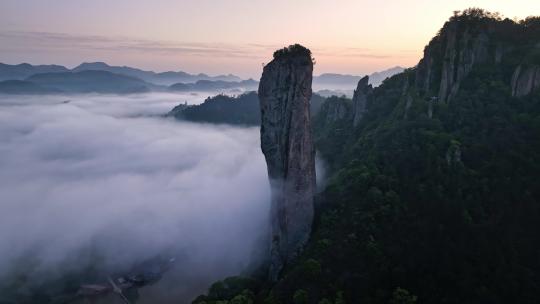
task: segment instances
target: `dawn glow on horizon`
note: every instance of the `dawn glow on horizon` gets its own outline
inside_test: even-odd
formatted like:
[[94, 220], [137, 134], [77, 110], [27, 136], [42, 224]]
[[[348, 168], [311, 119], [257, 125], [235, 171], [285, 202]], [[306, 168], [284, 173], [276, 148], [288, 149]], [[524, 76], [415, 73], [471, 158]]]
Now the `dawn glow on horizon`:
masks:
[[72, 0], [3, 0], [0, 4], [0, 62], [14, 64], [25, 62], [33, 64], [58, 64], [74, 67], [82, 62], [103, 61], [113, 65], [127, 65], [155, 71], [181, 70], [194, 73], [223, 74], [233, 73], [243, 77], [259, 78], [262, 64], [270, 59], [274, 50], [293, 43], [300, 43], [310, 48], [316, 60], [315, 74], [332, 72], [359, 75], [366, 74], [395, 66], [411, 67], [417, 63], [424, 47], [455, 11], [473, 7], [480, 7], [493, 12], [500, 12], [504, 17], [521, 19], [531, 15], [540, 14], [540, 1], [529, 0], [513, 1], [452, 1], [445, 2], [420, 0], [408, 1], [306, 1], [252, 1], [244, 0], [212, 1], [208, 0], [190, 1], [161, 0], [157, 1], [99, 0], [90, 1]]

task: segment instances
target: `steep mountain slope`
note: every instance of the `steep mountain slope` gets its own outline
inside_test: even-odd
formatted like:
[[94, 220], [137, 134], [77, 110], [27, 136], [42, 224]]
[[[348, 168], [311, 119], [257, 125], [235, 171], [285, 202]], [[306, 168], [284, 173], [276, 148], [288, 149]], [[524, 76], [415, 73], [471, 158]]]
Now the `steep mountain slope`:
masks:
[[365, 111], [355, 128], [352, 100], [334, 98], [328, 99], [315, 119], [315, 142], [320, 155], [328, 162], [330, 177], [327, 187], [318, 197], [314, 231], [304, 252], [293, 265], [287, 267], [277, 283], [268, 282], [261, 276], [258, 281], [229, 280], [227, 284], [214, 284], [207, 295], [199, 297], [195, 302], [210, 304], [222, 300], [238, 303], [416, 303], [538, 303], [540, 280], [540, 187], [540, 90], [536, 84], [536, 68], [539, 64], [540, 17], [516, 22], [476, 9], [469, 9], [452, 17], [428, 45], [418, 66], [388, 79], [365, 99]]

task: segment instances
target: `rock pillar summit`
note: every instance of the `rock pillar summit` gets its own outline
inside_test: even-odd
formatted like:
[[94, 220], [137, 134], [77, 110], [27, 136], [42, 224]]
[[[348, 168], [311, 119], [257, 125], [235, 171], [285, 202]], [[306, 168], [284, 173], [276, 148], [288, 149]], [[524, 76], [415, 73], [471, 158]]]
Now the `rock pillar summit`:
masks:
[[312, 83], [313, 63], [310, 50], [300, 45], [296, 44], [275, 52], [273, 60], [264, 67], [258, 90], [261, 112], [261, 148], [266, 160], [271, 189], [271, 227], [272, 231], [271, 250], [271, 261], [269, 275], [270, 280], [276, 280], [283, 266], [296, 257], [309, 238], [314, 214], [313, 197], [316, 189], [315, 154], [312, 139], [310, 116], [310, 101], [312, 93]]

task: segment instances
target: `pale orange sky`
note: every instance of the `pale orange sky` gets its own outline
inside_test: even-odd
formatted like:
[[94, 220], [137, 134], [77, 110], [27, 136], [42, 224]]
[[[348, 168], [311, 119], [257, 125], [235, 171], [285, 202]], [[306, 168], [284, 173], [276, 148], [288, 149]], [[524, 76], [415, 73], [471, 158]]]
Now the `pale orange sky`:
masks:
[[71, 67], [83, 61], [105, 61], [110, 64], [134, 66], [158, 71], [177, 70], [215, 74], [233, 73], [241, 76], [259, 78], [261, 70], [261, 63], [269, 61], [274, 49], [293, 43], [300, 43], [312, 49], [317, 62], [314, 73], [335, 72], [361, 75], [398, 65], [409, 67], [416, 64], [425, 45], [451, 15], [453, 11], [477, 6], [492, 11], [497, 11], [510, 18], [540, 15], [540, 0], [490, 1], [437, 1], [415, 0], [406, 1], [300, 0], [285, 0], [263, 1], [259, 0], [187, 1], [157, 0], [0, 0], [0, 62], [9, 63], [29, 62], [35, 64], [56, 63]]

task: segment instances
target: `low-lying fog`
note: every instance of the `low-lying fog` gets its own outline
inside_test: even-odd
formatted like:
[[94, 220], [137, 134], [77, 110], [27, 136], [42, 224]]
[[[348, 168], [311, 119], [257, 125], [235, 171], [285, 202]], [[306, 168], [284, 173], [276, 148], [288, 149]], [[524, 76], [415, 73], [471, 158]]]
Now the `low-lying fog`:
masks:
[[257, 254], [257, 245], [265, 236], [269, 206], [269, 190], [264, 159], [259, 149], [259, 128], [242, 128], [186, 123], [160, 117], [180, 102], [201, 103], [207, 95], [168, 95], [151, 94], [128, 96], [58, 96], [40, 97], [0, 96], [0, 277], [0, 282], [7, 282], [22, 271], [30, 279], [27, 284], [32, 286], [88, 265], [92, 258], [99, 257], [99, 261], [111, 269], [166, 252], [176, 255], [176, 265], [157, 285], [141, 289], [141, 303], [156, 303], [156, 294], [162, 295], [158, 303], [183, 303], [207, 289], [212, 281], [242, 272]]

